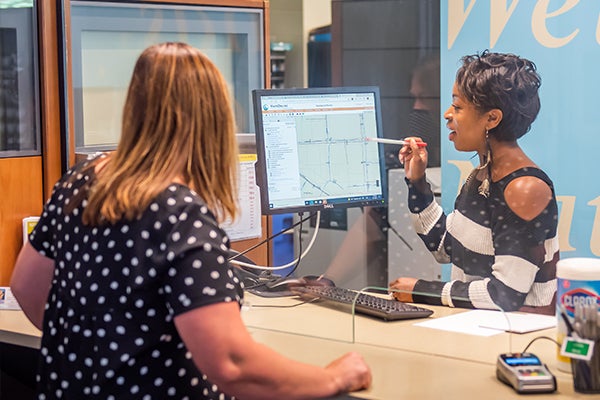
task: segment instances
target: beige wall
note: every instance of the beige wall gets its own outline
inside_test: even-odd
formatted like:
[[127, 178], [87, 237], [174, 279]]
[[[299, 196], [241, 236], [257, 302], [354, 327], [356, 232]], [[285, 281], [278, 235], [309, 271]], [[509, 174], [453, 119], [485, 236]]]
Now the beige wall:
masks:
[[307, 44], [309, 31], [315, 28], [331, 24], [331, 0], [271, 0], [270, 4], [271, 42], [288, 42], [293, 44], [293, 50], [287, 54], [285, 80], [286, 87], [306, 87], [308, 81], [307, 76]]
[[306, 86], [308, 82], [307, 71], [308, 73], [307, 62], [307, 49], [308, 35], [311, 30], [319, 27], [326, 26], [331, 24], [331, 0], [304, 0], [303, 3], [303, 59], [305, 60], [303, 74], [303, 78], [304, 86]]

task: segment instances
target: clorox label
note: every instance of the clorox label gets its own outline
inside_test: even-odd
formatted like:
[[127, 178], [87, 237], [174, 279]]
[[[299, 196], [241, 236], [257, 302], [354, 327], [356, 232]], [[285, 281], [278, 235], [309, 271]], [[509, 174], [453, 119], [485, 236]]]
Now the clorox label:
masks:
[[[573, 315], [576, 304], [588, 305], [596, 303], [598, 304], [599, 297], [596, 291], [591, 288], [591, 284], [597, 283], [597, 281], [575, 281], [565, 280], [570, 288], [569, 290], [561, 294], [559, 288], [559, 295], [560, 303], [562, 303], [571, 317]], [[573, 282], [581, 282], [580, 285], [584, 285], [586, 286], [573, 288]]]

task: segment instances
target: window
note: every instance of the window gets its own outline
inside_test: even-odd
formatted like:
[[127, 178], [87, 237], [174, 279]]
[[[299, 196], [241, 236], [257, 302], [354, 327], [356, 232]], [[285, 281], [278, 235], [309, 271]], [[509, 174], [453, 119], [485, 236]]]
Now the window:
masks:
[[75, 124], [75, 152], [87, 152], [114, 149], [120, 137], [122, 107], [135, 62], [142, 51], [152, 44], [168, 41], [182, 41], [199, 48], [217, 65], [229, 83], [239, 132], [246, 133], [254, 131], [251, 109], [251, 89], [264, 87], [263, 17], [262, 10], [236, 8], [170, 5], [113, 3], [73, 1], [71, 5], [71, 17], [72, 53]]
[[33, 1], [14, 1], [0, 3], [0, 154], [0, 158], [35, 155], [40, 155], [37, 65], [37, 43], [35, 39], [37, 37]]

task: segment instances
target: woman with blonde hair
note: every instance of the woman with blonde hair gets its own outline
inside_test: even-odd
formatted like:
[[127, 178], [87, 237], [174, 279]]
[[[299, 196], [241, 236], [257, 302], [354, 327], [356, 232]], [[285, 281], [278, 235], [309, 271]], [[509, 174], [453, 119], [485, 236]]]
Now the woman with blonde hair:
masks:
[[370, 370], [360, 356], [350, 352], [323, 368], [293, 361], [252, 340], [239, 314], [244, 288], [228, 262], [229, 240], [217, 223], [236, 216], [237, 150], [232, 113], [227, 86], [218, 69], [198, 50], [183, 43], [163, 43], [146, 48], [136, 63], [124, 107], [121, 139], [115, 153], [101, 154], [71, 168], [56, 185], [36, 227], [19, 255], [10, 285], [27, 317], [43, 331], [38, 379], [38, 398], [132, 398], [281, 399], [318, 398], [369, 387], [371, 379]]

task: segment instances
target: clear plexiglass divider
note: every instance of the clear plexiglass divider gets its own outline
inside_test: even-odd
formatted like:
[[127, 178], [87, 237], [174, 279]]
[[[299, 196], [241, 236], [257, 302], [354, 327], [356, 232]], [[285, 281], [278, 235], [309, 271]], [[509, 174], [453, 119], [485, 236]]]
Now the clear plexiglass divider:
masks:
[[[490, 343], [490, 349], [504, 349], [508, 352], [513, 350], [513, 335], [505, 333], [511, 331], [511, 321], [499, 306], [494, 310], [476, 310], [418, 303], [405, 303], [432, 312], [426, 315], [396, 319], [385, 319], [380, 316], [370, 316], [359, 310], [364, 295], [402, 304], [393, 299], [392, 293], [403, 293], [403, 291], [375, 286], [368, 286], [358, 290], [353, 290], [350, 303], [343, 304], [297, 293], [279, 297], [261, 297], [247, 293], [242, 307], [242, 317], [247, 327], [256, 334], [259, 330], [275, 331], [316, 338], [355, 344], [364, 344], [397, 350], [436, 354], [462, 358], [455, 348], [459, 346], [464, 349], [464, 342], [481, 342], [472, 349], [473, 354], [464, 355], [487, 363], [498, 354], [477, 354], [478, 350]], [[424, 299], [440, 297], [427, 293], [409, 292]], [[468, 299], [453, 297], [454, 302], [468, 302]], [[475, 312], [486, 311], [480, 315]]]
[[[406, 295], [412, 298], [421, 297], [424, 303], [418, 303], [407, 300], [395, 301], [407, 309], [405, 318], [401, 316], [396, 319], [392, 316], [390, 320], [382, 320], [388, 322], [402, 321], [409, 324], [432, 329], [443, 330], [471, 335], [480, 336], [492, 335], [493, 333], [512, 332], [511, 320], [501, 307], [495, 304], [490, 304], [489, 308], [482, 310], [478, 310], [432, 304], [441, 303], [440, 295], [424, 292], [410, 291], [374, 286], [366, 286], [356, 292], [351, 308], [352, 320], [352, 343], [363, 340], [358, 331], [360, 327], [360, 318], [363, 313], [359, 310], [360, 306], [361, 295], [376, 296], [393, 300], [396, 295]], [[454, 303], [471, 303], [467, 297], [451, 296], [450, 301]], [[508, 347], [512, 348], [511, 335], [508, 335]], [[447, 322], [438, 323], [441, 318], [446, 319]], [[424, 311], [430, 311], [431, 315], [427, 315]]]

